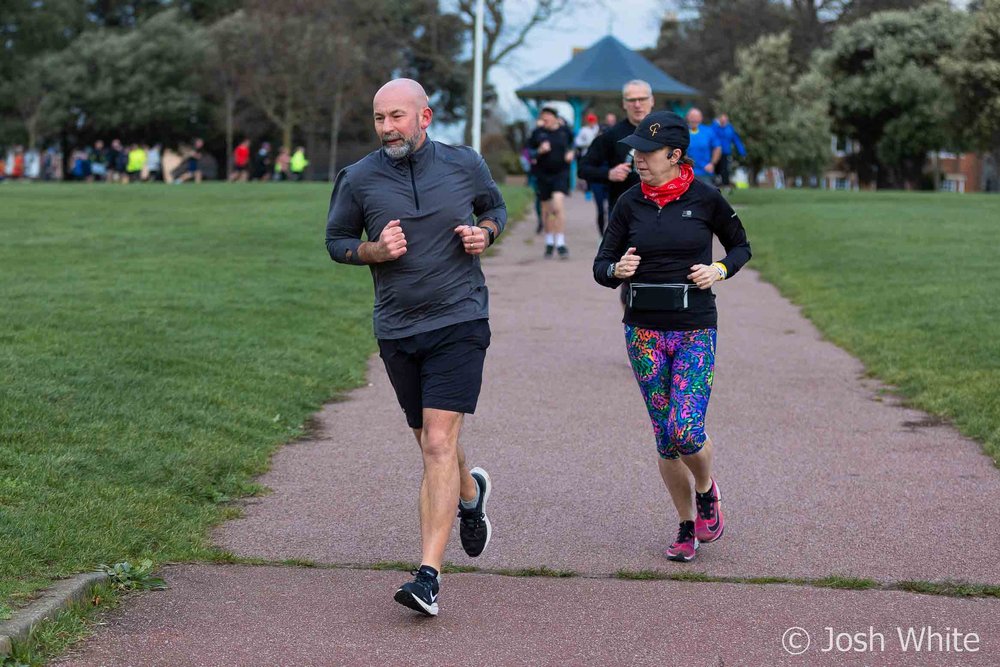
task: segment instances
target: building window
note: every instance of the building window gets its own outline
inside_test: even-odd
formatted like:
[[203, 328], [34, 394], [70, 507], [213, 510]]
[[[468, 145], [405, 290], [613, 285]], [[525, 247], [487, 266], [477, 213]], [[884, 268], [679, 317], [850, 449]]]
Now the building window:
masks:
[[851, 143], [848, 137], [840, 135], [833, 136], [832, 147], [833, 151], [836, 156], [841, 157], [845, 156], [851, 150]]
[[961, 178], [944, 178], [941, 182], [941, 191], [948, 192], [961, 193], [965, 193], [965, 179], [960, 177]]

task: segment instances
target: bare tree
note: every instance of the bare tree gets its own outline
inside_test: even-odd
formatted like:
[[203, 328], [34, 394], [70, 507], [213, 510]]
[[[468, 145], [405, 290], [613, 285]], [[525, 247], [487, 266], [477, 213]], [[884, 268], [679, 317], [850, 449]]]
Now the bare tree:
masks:
[[238, 11], [221, 19], [209, 28], [210, 50], [208, 57], [210, 80], [215, 90], [221, 93], [222, 99], [226, 141], [227, 173], [232, 173], [236, 106], [247, 95], [250, 76], [249, 63], [245, 56], [245, 35], [249, 29], [247, 15], [242, 11]]
[[46, 66], [43, 61], [50, 62], [53, 58], [43, 58], [28, 62], [22, 76], [13, 82], [18, 94], [14, 96], [16, 110], [24, 126], [27, 137], [27, 145], [29, 149], [37, 147], [43, 118], [43, 109], [51, 94], [51, 88], [45, 80], [46, 72]]
[[310, 75], [312, 64], [309, 59], [309, 49], [305, 47], [308, 37], [323, 26], [312, 26], [308, 16], [298, 13], [293, 3], [273, 3], [266, 0], [247, 0], [246, 11], [248, 19], [243, 36], [244, 55], [252, 60], [247, 81], [248, 95], [252, 102], [280, 130], [283, 146], [291, 150], [295, 130], [300, 127], [304, 119], [301, 78]]
[[[506, 0], [485, 0], [483, 51], [483, 80], [487, 82], [490, 69], [501, 62], [514, 51], [523, 45], [532, 31], [549, 21], [570, 4], [570, 0], [534, 0], [534, 5], [529, 17], [520, 24], [514, 25], [506, 23], [507, 4]], [[458, 9], [470, 37], [470, 45], [474, 34], [476, 0], [458, 0]], [[471, 142], [471, 123], [466, 123], [465, 138], [466, 143]], [[472, 87], [467, 94], [467, 112], [472, 110]]]
[[391, 71], [398, 55], [381, 60], [366, 58], [365, 54], [377, 49], [380, 37], [392, 32], [385, 22], [391, 13], [380, 7], [382, 0], [298, 0], [297, 11], [309, 17], [309, 24], [301, 37], [301, 48], [308, 52], [311, 65], [310, 76], [299, 78], [300, 88], [299, 97], [303, 103], [303, 122], [311, 136], [322, 134], [329, 136], [329, 164], [327, 177], [331, 180], [335, 179], [342, 125], [348, 110], [357, 106], [357, 99], [362, 85]]

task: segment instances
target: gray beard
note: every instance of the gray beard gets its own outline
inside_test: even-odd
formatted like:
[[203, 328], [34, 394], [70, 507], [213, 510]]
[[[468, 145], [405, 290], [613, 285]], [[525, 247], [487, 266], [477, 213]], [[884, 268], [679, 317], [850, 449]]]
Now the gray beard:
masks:
[[413, 153], [421, 137], [418, 135], [404, 141], [401, 145], [395, 147], [383, 146], [383, 149], [390, 158], [395, 159], [399, 159], [404, 158]]

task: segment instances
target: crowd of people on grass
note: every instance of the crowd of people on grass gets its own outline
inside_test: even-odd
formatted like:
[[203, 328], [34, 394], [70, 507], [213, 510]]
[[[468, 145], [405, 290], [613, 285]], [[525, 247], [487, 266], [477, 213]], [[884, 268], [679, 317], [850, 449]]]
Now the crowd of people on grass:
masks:
[[0, 183], [9, 180], [20, 180], [24, 179], [49, 181], [56, 180], [62, 180], [63, 176], [61, 154], [56, 148], [50, 148], [45, 150], [31, 149], [26, 150], [22, 145], [16, 145], [6, 149], [0, 148]]
[[[0, 148], [0, 181], [74, 181], [90, 183], [99, 182], [121, 184], [146, 182], [201, 183], [203, 179], [206, 154], [204, 141], [199, 137], [175, 151], [165, 147], [163, 143], [150, 144], [135, 142], [127, 144], [116, 138], [108, 142], [99, 139], [90, 144], [71, 148], [66, 161], [59, 148], [54, 146], [41, 150], [17, 145], [6, 149]], [[251, 151], [251, 139], [244, 139], [234, 148], [228, 180], [232, 182], [261, 181], [304, 181], [309, 163], [303, 146], [297, 146], [293, 152], [282, 146], [275, 154], [269, 141], [261, 141], [255, 152]]]

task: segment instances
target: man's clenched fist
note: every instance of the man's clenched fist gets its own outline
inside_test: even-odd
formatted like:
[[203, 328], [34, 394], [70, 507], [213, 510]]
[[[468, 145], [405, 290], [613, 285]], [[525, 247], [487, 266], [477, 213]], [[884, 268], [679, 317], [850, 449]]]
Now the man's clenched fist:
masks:
[[376, 244], [376, 259], [380, 262], [392, 261], [397, 259], [407, 252], [407, 244], [403, 230], [399, 219], [389, 221], [382, 231]]
[[453, 230], [460, 237], [464, 249], [467, 254], [476, 255], [483, 253], [488, 245], [488, 235], [486, 230], [481, 227], [468, 225], [460, 225]]

